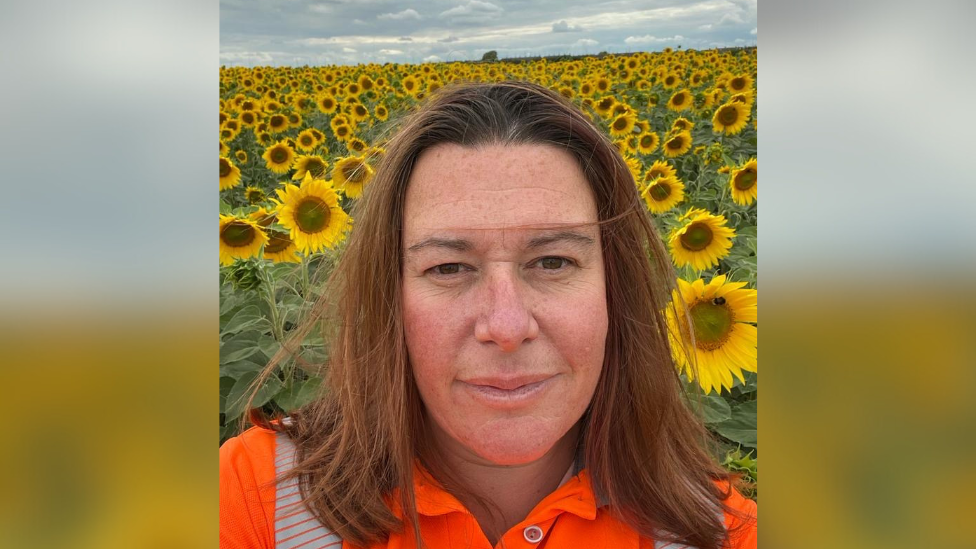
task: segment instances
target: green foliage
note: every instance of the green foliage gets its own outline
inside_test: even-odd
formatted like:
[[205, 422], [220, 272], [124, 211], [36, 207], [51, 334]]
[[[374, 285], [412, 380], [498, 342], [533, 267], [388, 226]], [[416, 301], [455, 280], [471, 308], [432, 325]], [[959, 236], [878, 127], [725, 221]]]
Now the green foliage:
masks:
[[498, 60], [497, 50], [492, 50], [485, 52], [481, 61], [488, 62], [493, 62]]

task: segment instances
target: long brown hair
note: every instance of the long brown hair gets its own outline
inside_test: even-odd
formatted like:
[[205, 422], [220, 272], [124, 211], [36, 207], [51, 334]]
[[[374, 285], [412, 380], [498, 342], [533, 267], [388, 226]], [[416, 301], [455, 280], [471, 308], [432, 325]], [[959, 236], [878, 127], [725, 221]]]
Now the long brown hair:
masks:
[[[401, 298], [401, 279], [403, 206], [410, 175], [421, 153], [436, 144], [451, 143], [463, 146], [548, 144], [567, 151], [577, 160], [596, 198], [605, 266], [609, 322], [603, 370], [592, 401], [582, 420], [581, 452], [595, 491], [617, 516], [643, 536], [707, 548], [719, 548], [726, 536], [720, 511], [728, 494], [714, 481], [735, 479], [715, 463], [706, 449], [709, 434], [688, 407], [672, 357], [664, 315], [676, 279], [668, 255], [647, 214], [625, 162], [606, 136], [565, 98], [541, 86], [523, 82], [450, 85], [431, 95], [423, 106], [407, 117], [388, 143], [385, 157], [354, 212], [355, 224], [348, 245], [329, 280], [325, 295], [313, 308], [312, 319], [328, 327], [326, 341], [331, 342], [323, 393], [316, 401], [289, 415], [292, 421], [278, 422], [253, 413], [254, 423], [288, 434], [298, 446], [297, 465], [287, 476], [298, 478], [305, 502], [321, 522], [358, 546], [382, 539], [410, 523], [419, 542], [418, 519], [413, 499], [413, 465], [437, 460], [423, 442], [427, 434], [424, 409], [412, 376], [405, 342]], [[389, 498], [399, 490], [397, 502]]]

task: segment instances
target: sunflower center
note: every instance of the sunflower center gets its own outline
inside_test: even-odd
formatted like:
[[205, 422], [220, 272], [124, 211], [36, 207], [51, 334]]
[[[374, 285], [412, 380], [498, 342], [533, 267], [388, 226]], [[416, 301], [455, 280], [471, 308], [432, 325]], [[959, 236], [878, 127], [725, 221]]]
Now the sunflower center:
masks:
[[733, 89], [740, 90], [745, 87], [745, 81], [742, 77], [738, 77], [731, 80], [730, 84]]
[[247, 223], [239, 221], [233, 221], [224, 226], [220, 233], [221, 240], [227, 245], [233, 247], [241, 247], [246, 246], [252, 243], [256, 237], [256, 231], [254, 227]]
[[757, 178], [757, 173], [751, 169], [747, 169], [738, 173], [734, 181], [735, 188], [741, 191], [745, 191], [751, 189], [756, 184]]
[[319, 177], [323, 176], [326, 170], [326, 165], [317, 159], [311, 159], [306, 165], [306, 171], [310, 173], [315, 177]]
[[659, 183], [651, 186], [649, 193], [655, 201], [662, 201], [668, 198], [671, 194], [672, 190], [670, 186], [665, 183]]
[[666, 145], [669, 149], [680, 150], [683, 146], [683, 140], [681, 136], [676, 136], [668, 141]]
[[231, 166], [228, 160], [221, 158], [220, 161], [220, 176], [221, 178], [229, 176], [231, 172]]
[[654, 144], [654, 140], [651, 136], [647, 135], [647, 136], [642, 137], [640, 141], [640, 146], [645, 148], [650, 147]]
[[723, 107], [719, 114], [719, 118], [721, 122], [725, 125], [732, 125], [737, 121], [738, 117], [737, 110], [733, 107]]
[[700, 222], [696, 222], [691, 224], [680, 238], [681, 243], [684, 248], [691, 251], [699, 251], [705, 249], [713, 241], [713, 233], [710, 227], [706, 224]]
[[694, 328], [696, 347], [705, 350], [714, 350], [720, 348], [729, 338], [734, 320], [733, 313], [727, 304], [716, 304], [712, 301], [700, 301], [691, 307], [690, 314]]
[[331, 213], [327, 204], [319, 198], [313, 197], [307, 197], [299, 203], [295, 209], [295, 217], [296, 223], [303, 232], [310, 234], [320, 232], [327, 227]]
[[275, 148], [272, 152], [270, 156], [273, 162], [278, 163], [283, 163], [287, 160], [288, 156], [287, 151], [280, 148]]
[[292, 242], [287, 233], [279, 231], [269, 231], [268, 234], [269, 240], [264, 246], [264, 253], [278, 253], [288, 248], [292, 243]]
[[311, 146], [313, 142], [313, 138], [307, 135], [300, 138], [300, 142], [305, 146]]
[[343, 176], [349, 181], [355, 183], [361, 183], [365, 178], [366, 174], [364, 169], [362, 169], [362, 164], [357, 162], [343, 167], [342, 170]]
[[626, 128], [627, 126], [627, 120], [623, 118], [618, 118], [618, 119], [614, 121], [613, 126], [615, 130], [622, 130]]
[[678, 94], [673, 97], [672, 100], [675, 105], [680, 105], [684, 103], [685, 98], [684, 94]]

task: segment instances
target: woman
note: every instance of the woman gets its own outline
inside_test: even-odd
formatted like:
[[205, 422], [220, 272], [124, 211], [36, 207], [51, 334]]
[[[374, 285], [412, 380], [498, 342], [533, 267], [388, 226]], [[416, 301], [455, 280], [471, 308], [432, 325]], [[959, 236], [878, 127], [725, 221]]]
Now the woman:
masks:
[[756, 546], [755, 504], [740, 495], [703, 447], [709, 435], [685, 404], [669, 346], [664, 315], [674, 278], [667, 255], [646, 214], [627, 166], [611, 143], [583, 114], [557, 94], [529, 83], [471, 84], [443, 89], [403, 123], [363, 199], [348, 246], [331, 280], [336, 303], [318, 305], [334, 314], [326, 389], [320, 399], [282, 421], [252, 418], [258, 425], [221, 447], [221, 546], [229, 547], [406, 547], [657, 547], [669, 542], [700, 548]]

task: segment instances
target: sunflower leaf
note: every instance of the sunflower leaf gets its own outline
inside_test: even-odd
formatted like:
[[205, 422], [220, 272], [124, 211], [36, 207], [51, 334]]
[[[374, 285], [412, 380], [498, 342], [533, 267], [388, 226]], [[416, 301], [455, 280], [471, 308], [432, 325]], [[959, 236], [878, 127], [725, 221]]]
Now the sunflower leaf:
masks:
[[243, 375], [252, 372], [259, 372], [264, 368], [264, 364], [249, 358], [237, 361], [225, 363], [220, 365], [220, 373], [222, 380], [227, 377], [237, 380]]
[[264, 363], [268, 360], [265, 355], [254, 356], [262, 350], [257, 343], [262, 334], [256, 331], [243, 332], [221, 343], [220, 350], [220, 364], [227, 364], [245, 359], [253, 356], [252, 361], [260, 363]]
[[294, 383], [291, 388], [283, 388], [274, 398], [277, 405], [287, 412], [297, 409], [312, 401], [317, 394], [322, 382], [320, 378], [316, 377], [312, 377], [306, 380]]
[[721, 436], [750, 448], [757, 448], [757, 412], [757, 400], [751, 400], [732, 407], [731, 412], [731, 418], [725, 421], [710, 426]]
[[[225, 412], [229, 418], [233, 418], [237, 417], [244, 413], [248, 398], [250, 395], [250, 387], [258, 375], [258, 372], [253, 372], [241, 376], [237, 381], [226, 398], [225, 407]], [[252, 405], [255, 407], [260, 407], [267, 403], [281, 388], [281, 382], [277, 377], [271, 376], [265, 382], [256, 393]]]
[[715, 395], [710, 395], [701, 397], [701, 409], [700, 413], [703, 420], [706, 424], [711, 424], [723, 422], [731, 418], [731, 410], [728, 403], [721, 396]]
[[238, 380], [232, 377], [222, 376], [219, 381], [219, 412], [222, 413], [225, 411], [226, 399], [228, 395]]
[[243, 332], [245, 329], [265, 327], [270, 329], [270, 323], [261, 313], [260, 309], [255, 305], [250, 305], [238, 311], [226, 324], [221, 331], [221, 337], [228, 334]]

